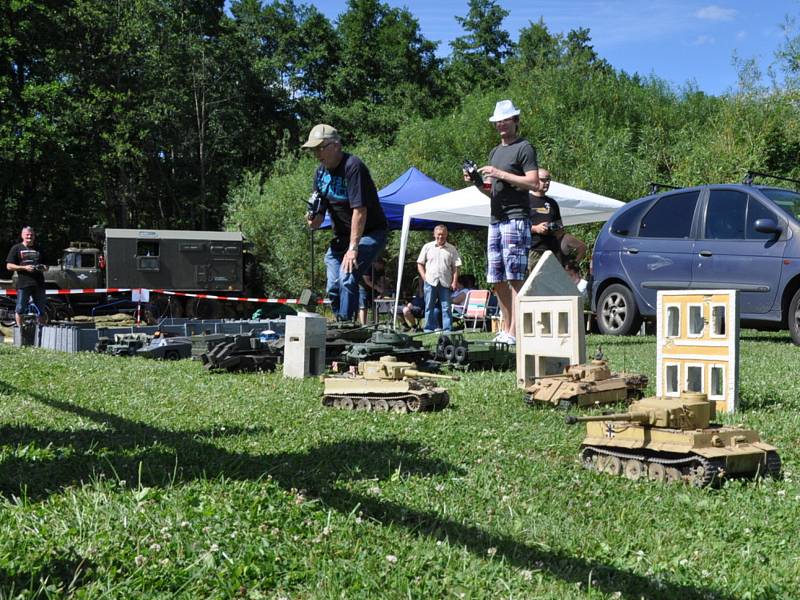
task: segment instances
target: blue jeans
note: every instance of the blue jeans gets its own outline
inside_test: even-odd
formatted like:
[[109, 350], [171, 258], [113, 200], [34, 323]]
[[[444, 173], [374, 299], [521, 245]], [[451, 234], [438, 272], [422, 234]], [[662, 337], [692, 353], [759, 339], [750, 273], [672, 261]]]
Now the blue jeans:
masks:
[[433, 286], [425, 281], [424, 287], [425, 301], [425, 329], [429, 331], [434, 329], [435, 320], [435, 307], [438, 299], [441, 309], [442, 329], [449, 332], [452, 328], [451, 299], [451, 288], [438, 284]]
[[37, 316], [42, 316], [45, 312], [47, 303], [45, 289], [39, 286], [31, 286], [17, 289], [17, 299], [15, 313], [22, 315], [27, 313], [29, 303], [32, 299], [36, 310], [34, 311]]
[[346, 251], [336, 252], [330, 247], [325, 255], [325, 260], [327, 275], [327, 295], [331, 302], [331, 308], [339, 320], [353, 320], [359, 308], [359, 284], [363, 275], [370, 267], [372, 263], [386, 245], [386, 231], [380, 230], [364, 234], [359, 242], [356, 269], [349, 274], [342, 271], [342, 260]]

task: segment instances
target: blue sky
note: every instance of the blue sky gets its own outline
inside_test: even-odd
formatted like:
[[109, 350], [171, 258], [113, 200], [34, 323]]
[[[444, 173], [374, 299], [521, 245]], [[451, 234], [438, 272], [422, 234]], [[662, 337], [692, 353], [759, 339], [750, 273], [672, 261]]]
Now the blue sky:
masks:
[[[706, 2], [687, 0], [657, 0], [653, 1], [617, 0], [500, 0], [499, 4], [510, 13], [503, 25], [516, 41], [519, 29], [542, 17], [551, 32], [565, 32], [580, 27], [589, 28], [596, 51], [616, 68], [645, 75], [654, 74], [676, 86], [692, 81], [702, 90], [711, 94], [721, 94], [737, 86], [737, 72], [731, 61], [735, 51], [743, 59], [755, 59], [765, 74], [784, 38], [783, 29], [787, 15], [800, 17], [800, 0], [742, 0]], [[450, 53], [448, 42], [463, 34], [453, 15], [465, 15], [468, 0], [383, 0], [392, 7], [406, 7], [418, 19], [423, 35], [428, 39], [440, 42], [439, 55]], [[298, 4], [313, 4], [332, 21], [346, 9], [346, 0], [307, 1], [298, 0]]]

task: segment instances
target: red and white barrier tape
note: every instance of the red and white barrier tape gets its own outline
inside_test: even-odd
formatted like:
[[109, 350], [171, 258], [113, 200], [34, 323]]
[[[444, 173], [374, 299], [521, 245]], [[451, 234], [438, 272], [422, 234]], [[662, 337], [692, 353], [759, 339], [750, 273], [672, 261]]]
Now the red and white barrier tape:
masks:
[[[59, 295], [82, 294], [97, 294], [108, 293], [129, 292], [133, 290], [130, 288], [88, 288], [86, 289], [74, 289], [56, 290], [50, 289], [46, 290], [46, 295]], [[7, 290], [0, 290], [0, 296], [17, 296], [17, 290], [13, 289]]]
[[[178, 292], [159, 289], [152, 289], [148, 292], [167, 295], [226, 301], [234, 301], [258, 303], [300, 304], [300, 299], [280, 298], [262, 298], [223, 296], [209, 294]], [[95, 294], [127, 292], [138, 291], [145, 291], [144, 287], [140, 289], [132, 288], [89, 288], [85, 289], [46, 290], [47, 295]], [[0, 296], [17, 296], [17, 290], [10, 289], [8, 290], [0, 290]], [[318, 304], [329, 303], [329, 300], [318, 300]]]

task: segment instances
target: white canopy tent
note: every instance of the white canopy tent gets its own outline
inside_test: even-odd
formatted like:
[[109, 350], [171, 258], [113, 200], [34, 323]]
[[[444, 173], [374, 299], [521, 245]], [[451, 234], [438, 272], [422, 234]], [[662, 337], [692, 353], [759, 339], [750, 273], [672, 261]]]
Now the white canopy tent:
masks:
[[[407, 249], [407, 241], [412, 219], [424, 219], [448, 224], [455, 223], [483, 226], [488, 226], [490, 222], [490, 202], [488, 197], [473, 185], [424, 200], [406, 205], [404, 209], [399, 253], [394, 315], [396, 316], [401, 290], [403, 266]], [[623, 202], [567, 185], [552, 181], [547, 194], [558, 202], [564, 226], [607, 220]]]

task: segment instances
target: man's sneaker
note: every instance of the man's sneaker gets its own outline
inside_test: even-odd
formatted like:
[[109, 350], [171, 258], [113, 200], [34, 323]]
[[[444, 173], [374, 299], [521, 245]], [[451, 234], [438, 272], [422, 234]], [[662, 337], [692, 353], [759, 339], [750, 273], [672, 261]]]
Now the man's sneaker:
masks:
[[507, 337], [508, 337], [505, 331], [501, 331], [494, 337], [492, 341], [495, 342], [507, 342]]
[[503, 341], [508, 344], [510, 345], [514, 345], [516, 344], [516, 340], [515, 336], [507, 334], [504, 340]]

